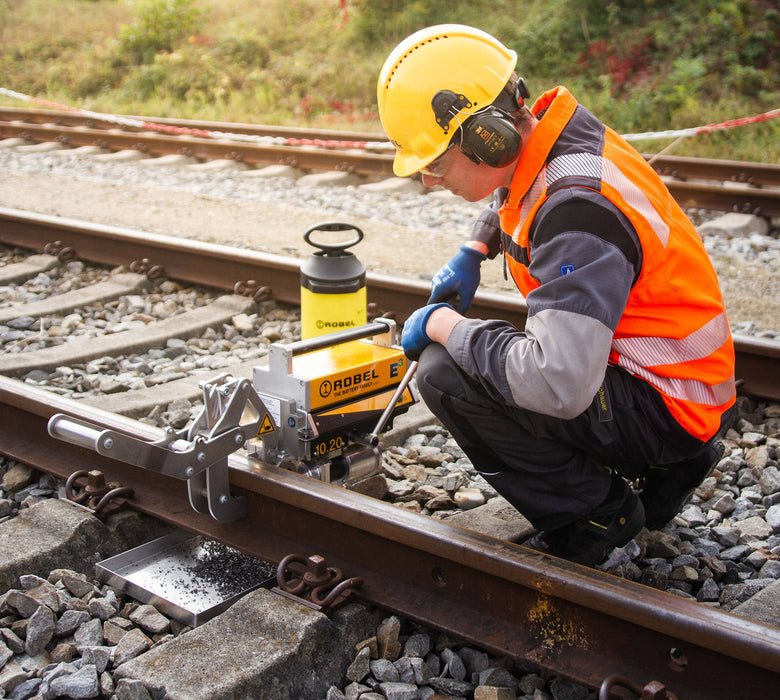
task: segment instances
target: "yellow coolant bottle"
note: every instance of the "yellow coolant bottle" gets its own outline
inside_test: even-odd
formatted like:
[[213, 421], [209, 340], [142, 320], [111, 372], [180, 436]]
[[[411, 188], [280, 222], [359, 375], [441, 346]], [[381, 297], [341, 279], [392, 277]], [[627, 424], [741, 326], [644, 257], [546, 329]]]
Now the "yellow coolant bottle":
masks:
[[[366, 324], [367, 320], [367, 300], [365, 284], [365, 266], [348, 249], [362, 240], [364, 232], [356, 226], [340, 222], [324, 222], [311, 227], [304, 234], [304, 241], [319, 249], [302, 263], [300, 270], [301, 284], [301, 338], [305, 339]], [[317, 231], [326, 232], [355, 231], [357, 235], [354, 239], [341, 243], [326, 243], [312, 241], [312, 234]]]

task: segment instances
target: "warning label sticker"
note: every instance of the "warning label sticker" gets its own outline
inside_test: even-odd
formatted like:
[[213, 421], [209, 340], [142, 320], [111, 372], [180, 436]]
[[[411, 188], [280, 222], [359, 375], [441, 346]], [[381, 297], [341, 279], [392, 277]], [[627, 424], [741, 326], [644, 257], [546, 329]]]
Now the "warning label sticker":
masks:
[[277, 425], [281, 425], [281, 401], [276, 397], [262, 393], [257, 393], [266, 409], [273, 419], [274, 423]]
[[268, 413], [266, 413], [257, 434], [258, 436], [274, 432], [276, 429], [270, 416]]

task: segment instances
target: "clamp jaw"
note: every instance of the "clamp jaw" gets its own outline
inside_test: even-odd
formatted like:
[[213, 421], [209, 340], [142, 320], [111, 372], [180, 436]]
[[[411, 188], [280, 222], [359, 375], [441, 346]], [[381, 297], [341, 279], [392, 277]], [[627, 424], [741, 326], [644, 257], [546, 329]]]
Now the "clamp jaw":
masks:
[[203, 407], [195, 421], [187, 428], [177, 431], [169, 427], [165, 429], [165, 436], [157, 441], [149, 442], [62, 414], [53, 415], [48, 424], [48, 431], [51, 436], [92, 450], [107, 457], [187, 481], [189, 499], [194, 511], [208, 513], [218, 521], [229, 522], [244, 516], [246, 512], [246, 500], [244, 496], [235, 497], [230, 494], [228, 471], [228, 456], [243, 446], [248, 439], [254, 437], [264, 420], [271, 420], [266, 409], [248, 379], [236, 379], [225, 373], [210, 381], [201, 383]]

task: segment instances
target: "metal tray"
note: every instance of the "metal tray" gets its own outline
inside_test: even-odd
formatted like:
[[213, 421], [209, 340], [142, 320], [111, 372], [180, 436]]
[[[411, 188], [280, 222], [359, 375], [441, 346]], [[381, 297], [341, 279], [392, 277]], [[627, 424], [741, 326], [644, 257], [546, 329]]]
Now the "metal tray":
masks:
[[[203, 537], [184, 531], [177, 531], [97, 563], [96, 574], [99, 581], [110, 585], [138, 600], [155, 606], [160, 612], [184, 624], [195, 627], [221, 613], [248, 592], [262, 586], [268, 586], [275, 582], [275, 570], [273, 566]], [[244, 570], [240, 580], [231, 580], [231, 575], [220, 573], [220, 554], [242, 563]]]

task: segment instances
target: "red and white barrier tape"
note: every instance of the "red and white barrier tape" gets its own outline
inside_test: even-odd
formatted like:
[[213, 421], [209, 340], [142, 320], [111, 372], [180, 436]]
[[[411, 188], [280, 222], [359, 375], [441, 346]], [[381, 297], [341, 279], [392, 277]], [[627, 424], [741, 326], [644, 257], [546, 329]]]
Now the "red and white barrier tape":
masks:
[[0, 94], [17, 99], [35, 103], [52, 108], [68, 111], [94, 119], [120, 125], [156, 131], [204, 138], [248, 142], [256, 142], [274, 145], [305, 146], [314, 146], [322, 148], [357, 148], [386, 150], [394, 148], [387, 142], [347, 141], [264, 136], [206, 130], [172, 125], [96, 112], [54, 103], [0, 87]]
[[[393, 150], [393, 146], [389, 142], [347, 141], [277, 137], [230, 133], [177, 126], [95, 112], [53, 103], [0, 87], [0, 94], [21, 100], [33, 102], [53, 108], [66, 110], [98, 120], [150, 130], [207, 138], [248, 142], [259, 142], [276, 145], [303, 146], [314, 146], [324, 148], [347, 148], [381, 150]], [[623, 135], [624, 139], [631, 141], [669, 138], [678, 138], [762, 122], [780, 116], [780, 109], [776, 109], [750, 117], [737, 118], [718, 123], [684, 129], [630, 134]]]
[[623, 135], [623, 138], [630, 141], [649, 139], [668, 138], [678, 138], [703, 133], [732, 128], [765, 121], [780, 116], [780, 109], [774, 109], [774, 110], [750, 117], [738, 118], [708, 125], [678, 130], [672, 130], [657, 132], [648, 132]]

